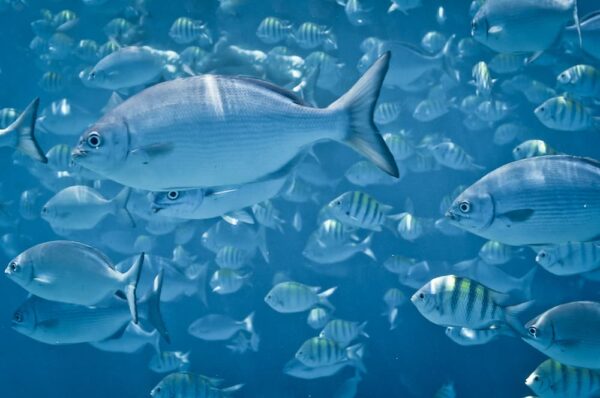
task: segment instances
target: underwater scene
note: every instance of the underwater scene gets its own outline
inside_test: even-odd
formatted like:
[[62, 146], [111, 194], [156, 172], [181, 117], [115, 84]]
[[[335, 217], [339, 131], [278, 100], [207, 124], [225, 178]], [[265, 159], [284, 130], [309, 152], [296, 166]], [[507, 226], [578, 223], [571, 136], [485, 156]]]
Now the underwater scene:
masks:
[[589, 0], [0, 0], [0, 264], [0, 377], [2, 398], [219, 398], [380, 398], [595, 398], [600, 397], [600, 1]]

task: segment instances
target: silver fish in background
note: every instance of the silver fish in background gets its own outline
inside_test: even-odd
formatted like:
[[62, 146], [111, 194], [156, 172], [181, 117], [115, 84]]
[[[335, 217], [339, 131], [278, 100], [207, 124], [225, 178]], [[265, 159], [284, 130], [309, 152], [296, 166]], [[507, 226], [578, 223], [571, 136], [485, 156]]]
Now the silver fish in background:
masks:
[[235, 392], [240, 390], [244, 384], [240, 384], [224, 388], [220, 386], [221, 380], [187, 372], [176, 372], [168, 375], [164, 378], [154, 387], [150, 393], [151, 398], [192, 397], [228, 397]]
[[77, 242], [69, 241], [55, 241], [39, 244], [25, 251], [11, 261], [5, 269], [5, 274], [12, 280], [31, 293], [44, 299], [73, 304], [84, 305], [96, 305], [109, 298], [118, 290], [123, 291], [126, 295], [132, 319], [137, 323], [137, 309], [136, 294], [137, 286], [144, 260], [144, 254], [140, 255], [138, 259], [128, 272], [122, 273], [115, 271], [111, 261], [101, 252], [94, 248]]
[[600, 267], [600, 246], [599, 242], [568, 242], [560, 245], [544, 247], [538, 251], [535, 259], [537, 263], [550, 273], [557, 275], [574, 275], [592, 271]]
[[565, 365], [593, 369], [600, 369], [600, 345], [598, 341], [600, 334], [600, 303], [585, 301], [578, 301], [559, 305], [541, 314], [527, 323], [524, 327], [525, 335], [521, 338], [531, 346], [553, 359]]
[[456, 198], [446, 215], [455, 225], [481, 237], [511, 245], [538, 245], [559, 244], [571, 241], [594, 241], [600, 234], [600, 164], [592, 159], [563, 155], [555, 155], [530, 158], [510, 163], [493, 171], [468, 188]]
[[123, 330], [105, 340], [94, 342], [90, 342], [90, 345], [99, 350], [109, 352], [130, 353], [134, 353], [139, 351], [147, 345], [149, 345], [154, 349], [156, 353], [160, 353], [160, 343], [161, 335], [156, 329], [151, 332], [145, 331], [140, 325], [130, 322]]
[[557, 398], [566, 398], [593, 397], [600, 389], [600, 373], [589, 369], [567, 366], [551, 359], [548, 359], [540, 364], [529, 376], [524, 383], [540, 397]]
[[251, 335], [255, 335], [253, 323], [254, 313], [250, 313], [247, 317], [240, 321], [235, 320], [226, 315], [218, 314], [208, 314], [196, 320], [189, 325], [188, 330], [189, 334], [197, 338], [208, 341], [219, 341], [228, 340], [241, 331], [246, 332]]
[[493, 325], [488, 328], [482, 329], [473, 329], [461, 327], [453, 327], [451, 326], [446, 328], [446, 334], [451, 340], [460, 345], [465, 346], [471, 346], [487, 344], [497, 339], [502, 336], [508, 336], [513, 337], [517, 336], [515, 332], [504, 324], [497, 325]]
[[318, 305], [333, 309], [333, 307], [328, 299], [335, 291], [338, 287], [334, 287], [321, 292], [321, 288], [308, 286], [297, 282], [289, 281], [291, 282], [283, 282], [276, 285], [269, 291], [264, 300], [268, 305], [276, 311], [282, 313], [290, 313], [303, 312], [313, 308]]
[[[398, 176], [396, 163], [372, 121], [373, 109], [389, 64], [390, 54], [384, 54], [348, 93], [326, 109], [309, 108], [281, 88], [261, 81], [218, 76], [201, 76], [167, 82], [149, 88], [127, 100], [109, 112], [83, 135], [73, 154], [74, 161], [99, 174], [128, 186], [156, 191], [240, 184], [263, 178], [281, 168], [299, 153], [302, 148], [322, 139], [331, 139], [348, 143], [391, 175]], [[197, 125], [203, 125], [203, 133], [192, 133]], [[254, 115], [250, 129], [245, 115]], [[264, 161], [254, 162], [257, 152]], [[282, 115], [273, 121], [272, 114]]]

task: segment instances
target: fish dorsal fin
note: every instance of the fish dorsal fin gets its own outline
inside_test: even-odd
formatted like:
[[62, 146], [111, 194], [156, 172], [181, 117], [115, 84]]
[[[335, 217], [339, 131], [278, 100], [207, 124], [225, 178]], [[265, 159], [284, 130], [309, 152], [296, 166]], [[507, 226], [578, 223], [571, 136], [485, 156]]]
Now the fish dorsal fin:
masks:
[[[600, 10], [597, 10], [590, 13], [579, 19], [580, 25], [582, 25], [587, 22], [597, 17], [600, 17]], [[568, 27], [568, 29], [572, 29], [576, 28], [576, 25], [572, 25]]]
[[[297, 105], [306, 106], [311, 106], [302, 99], [292, 92], [274, 84], [263, 80], [250, 77], [239, 76], [234, 77], [234, 79], [242, 81], [248, 84], [257, 86], [274, 92], [282, 96], [287, 98]], [[231, 79], [233, 77], [227, 77]]]

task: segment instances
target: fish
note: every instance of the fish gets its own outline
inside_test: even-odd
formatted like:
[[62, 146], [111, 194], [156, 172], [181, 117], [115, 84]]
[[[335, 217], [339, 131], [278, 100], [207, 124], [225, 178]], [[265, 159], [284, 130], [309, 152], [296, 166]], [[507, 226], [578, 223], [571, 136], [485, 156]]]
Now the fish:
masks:
[[101, 252], [93, 247], [72, 241], [51, 241], [36, 245], [26, 250], [10, 261], [5, 270], [5, 275], [29, 292], [41, 298], [58, 302], [88, 306], [96, 305], [109, 298], [117, 291], [123, 291], [126, 295], [132, 319], [137, 324], [138, 314], [136, 298], [137, 285], [144, 260], [143, 252], [128, 272], [120, 273], [114, 269], [112, 262]]
[[298, 27], [291, 35], [292, 40], [300, 47], [304, 49], [313, 49], [322, 46], [325, 51], [337, 50], [337, 40], [331, 28], [311, 22], [305, 22]]
[[[316, 141], [328, 138], [345, 142], [363, 154], [391, 175], [399, 176], [396, 163], [372, 121], [372, 112], [389, 65], [390, 55], [385, 53], [362, 77], [349, 92], [324, 110], [304, 106], [288, 92], [263, 81], [240, 78], [206, 75], [173, 80], [153, 86], [130, 98], [107, 113], [81, 137], [78, 145], [73, 152], [73, 160], [84, 167], [124, 185], [145, 190], [162, 191], [240, 184], [258, 180], [278, 170], [299, 154], [302, 148]], [[244, 121], [243, 136], [250, 139], [246, 144], [239, 146], [240, 126], [234, 121], [242, 116], [242, 112], [257, 115], [250, 128]], [[271, 150], [259, 150], [264, 161], [255, 163], [257, 147], [262, 142], [269, 142]], [[190, 140], [189, 127], [198, 123], [204, 126], [203, 132]], [[268, 114], [279, 113], [281, 117], [274, 121]], [[184, 107], [190, 107], [194, 112], [181, 112]], [[331, 129], [326, 127], [330, 122], [338, 126]], [[274, 140], [281, 140], [282, 145], [273, 145]], [[255, 167], [246, 167], [253, 162]]]
[[359, 191], [349, 191], [333, 199], [327, 206], [330, 215], [345, 224], [352, 227], [367, 229], [378, 232], [382, 230], [382, 225], [394, 231], [393, 222], [396, 216], [388, 215], [393, 207], [380, 203], [373, 197], [367, 193]]
[[473, 329], [461, 327], [453, 327], [451, 326], [446, 328], [446, 334], [451, 340], [460, 345], [465, 346], [483, 345], [491, 342], [502, 336], [508, 336], [515, 337], [515, 332], [504, 324], [492, 325], [488, 328], [482, 329]]
[[600, 389], [600, 375], [597, 371], [564, 365], [552, 359], [548, 359], [543, 362], [530, 374], [525, 383], [532, 391], [540, 397], [546, 397], [551, 398], [556, 397], [567, 398], [590, 397], [594, 396]]
[[88, 343], [93, 347], [102, 351], [111, 352], [130, 353], [134, 353], [139, 351], [147, 345], [150, 345], [158, 354], [160, 351], [160, 343], [161, 335], [156, 329], [151, 332], [147, 332], [138, 324], [131, 322], [119, 332], [105, 340]]
[[487, 241], [481, 248], [479, 252], [479, 257], [483, 260], [490, 265], [502, 265], [508, 263], [521, 251], [511, 246], [505, 245], [500, 242], [494, 241]]
[[600, 267], [600, 247], [598, 242], [567, 242], [559, 245], [543, 247], [538, 251], [535, 259], [537, 263], [550, 273], [557, 275], [574, 275], [592, 271]]
[[266, 295], [264, 301], [274, 310], [281, 313], [294, 313], [307, 311], [319, 305], [332, 309], [334, 308], [328, 299], [335, 291], [338, 287], [333, 287], [323, 291], [318, 287], [313, 287], [292, 281], [280, 283], [274, 286]]
[[579, 131], [594, 130], [599, 128], [598, 121], [591, 111], [581, 103], [573, 99], [562, 96], [559, 96], [548, 99], [534, 110], [534, 114], [542, 124], [551, 129], [563, 131]]
[[286, 374], [293, 377], [303, 379], [310, 380], [332, 376], [338, 373], [343, 369], [353, 365], [348, 362], [339, 362], [332, 365], [313, 367], [306, 366], [302, 362], [295, 358], [293, 358], [284, 365], [283, 372]]
[[337, 0], [338, 4], [344, 6], [344, 10], [348, 20], [352, 25], [357, 27], [369, 25], [373, 22], [370, 14], [373, 10], [373, 7], [366, 7], [362, 2], [362, 0]]
[[474, 329], [482, 329], [487, 328], [494, 324], [505, 323], [516, 331], [521, 331], [521, 324], [515, 315], [522, 309], [521, 303], [516, 307], [510, 307], [506, 305], [507, 295], [492, 290], [473, 280], [452, 275], [447, 275], [432, 279], [420, 289], [411, 297], [411, 301], [422, 315], [432, 323], [443, 326], [464, 327]]
[[456, 170], [481, 170], [485, 167], [477, 164], [476, 165], [474, 158], [470, 155], [461, 147], [451, 141], [447, 141], [434, 145], [430, 147], [431, 152], [438, 163], [446, 167]]
[[207, 314], [191, 323], [188, 328], [188, 333], [192, 336], [207, 341], [221, 341], [228, 340], [240, 331], [244, 331], [252, 335], [255, 334], [253, 322], [254, 322], [254, 313], [250, 313], [247, 317], [240, 321], [233, 319], [226, 315], [218, 314]]
[[188, 369], [190, 365], [190, 362], [189, 358], [190, 352], [184, 353], [180, 351], [163, 351], [165, 352], [156, 353], [151, 359], [149, 363], [149, 369], [156, 373], [168, 373], [179, 370], [184, 371]]
[[576, 23], [565, 28], [563, 32], [563, 40], [568, 43], [572, 44], [573, 47], [580, 47], [587, 54], [597, 59], [600, 59], [600, 47], [597, 40], [599, 36], [600, 32], [598, 21], [600, 17], [597, 10], [586, 15], [579, 20], [579, 24]]
[[443, 33], [436, 31], [430, 31], [425, 34], [422, 38], [420, 43], [422, 48], [432, 54], [438, 53], [443, 47], [447, 40], [447, 37]]
[[4, 128], [0, 129], [0, 147], [8, 147], [15, 148], [29, 157], [41, 163], [47, 163], [47, 159], [44, 153], [40, 147], [35, 137], [34, 133], [39, 103], [39, 98], [35, 98], [25, 109], [10, 125]]
[[311, 328], [316, 329], [321, 329], [330, 321], [331, 313], [324, 308], [320, 307], [313, 307], [309, 312], [307, 319], [307, 323]]
[[36, 126], [47, 132], [58, 135], [72, 136], [81, 134], [84, 130], [94, 122], [95, 118], [94, 114], [67, 98], [62, 98], [52, 102], [46, 107], [42, 111], [36, 122]]
[[600, 303], [585, 301], [576, 301], [558, 305], [542, 313], [525, 324], [523, 329], [526, 333], [521, 338], [525, 342], [552, 359], [566, 365], [591, 369], [600, 369], [598, 337], [600, 328]]
[[547, 144], [544, 140], [527, 140], [518, 145], [512, 150], [514, 160], [519, 160], [527, 158], [539, 156], [554, 155], [558, 154], [558, 152]]
[[367, 322], [360, 323], [339, 319], [333, 319], [328, 322], [320, 333], [318, 337], [330, 339], [334, 341], [342, 348], [346, 348], [349, 344], [360, 336], [367, 337], [368, 339], [369, 335], [363, 330], [367, 327]]
[[562, 72], [557, 77], [557, 85], [573, 95], [584, 98], [589, 97], [596, 98], [600, 96], [600, 70], [592, 66], [583, 64], [579, 64], [569, 68]]
[[347, 260], [358, 253], [363, 253], [368, 257], [376, 261], [375, 255], [371, 249], [372, 234], [363, 239], [365, 240], [358, 242], [351, 241], [338, 244], [328, 244], [324, 243], [314, 236], [309, 239], [302, 253], [304, 257], [319, 264], [328, 264], [339, 263]]
[[262, 20], [257, 29], [256, 33], [258, 38], [266, 44], [276, 44], [287, 39], [292, 32], [293, 26], [290, 22], [274, 17], [268, 17]]
[[549, 245], [575, 241], [583, 242], [595, 240], [600, 233], [597, 222], [600, 212], [596, 212], [597, 202], [600, 198], [600, 164], [593, 159], [564, 155], [551, 155], [524, 159], [509, 163], [491, 172], [472, 185], [457, 197], [447, 212], [446, 217], [455, 225], [467, 231], [484, 238], [515, 246], [528, 245]]
[[399, 166], [400, 176], [395, 178], [387, 174], [368, 161], [359, 161], [346, 170], [345, 175], [346, 179], [353, 184], [358, 186], [365, 187], [371, 185], [390, 185], [398, 183], [404, 175], [401, 165]]
[[221, 268], [226, 268], [234, 270], [238, 270], [246, 266], [250, 262], [251, 258], [251, 253], [233, 246], [222, 246], [216, 254], [215, 259], [215, 263]]
[[213, 274], [209, 282], [213, 292], [222, 295], [231, 294], [237, 292], [245, 285], [250, 284], [250, 280], [251, 274], [243, 274], [236, 270], [225, 268], [221, 268]]
[[473, 84], [476, 88], [477, 95], [483, 97], [487, 98], [491, 95], [492, 87], [495, 81], [495, 80], [491, 78], [490, 73], [488, 66], [485, 62], [481, 61], [473, 66], [472, 70]]
[[393, 13], [391, 12], [399, 11], [403, 13], [403, 14], [407, 14], [407, 11], [418, 8], [422, 6], [422, 0], [391, 0], [391, 4], [388, 9], [388, 13]]
[[314, 337], [305, 341], [295, 354], [295, 358], [308, 367], [313, 367], [330, 366], [340, 362], [349, 362], [359, 370], [366, 372], [363, 362], [361, 352], [364, 348], [362, 344], [353, 345], [346, 348], [342, 348], [335, 341], [321, 337]]
[[55, 194], [41, 209], [41, 217], [51, 225], [71, 230], [91, 230], [110, 214], [117, 216], [123, 214], [128, 218], [132, 226], [135, 226], [135, 222], [127, 207], [128, 202], [130, 195], [130, 188], [125, 188], [118, 194], [114, 198], [109, 200], [103, 197], [99, 192], [92, 188], [81, 185], [75, 185], [64, 189]]
[[205, 376], [195, 374], [188, 372], [176, 372], [166, 376], [151, 390], [150, 395], [153, 398], [165, 398], [176, 397], [189, 398], [193, 397], [198, 398], [210, 398], [214, 397], [219, 398], [231, 397], [236, 392], [243, 388], [243, 384], [239, 384], [224, 388], [220, 388], [221, 380], [209, 378]]
[[[49, 301], [36, 296], [30, 296], [14, 313], [12, 319], [12, 328], [18, 332], [40, 342], [52, 345], [86, 343], [106, 340], [124, 328], [131, 320], [130, 312], [125, 303], [118, 299], [114, 299], [108, 306], [86, 306]], [[142, 299], [138, 305], [140, 309], [140, 317], [147, 320], [161, 335], [166, 342], [170, 342], [170, 338], [160, 312], [159, 306], [162, 283], [162, 278], [160, 274], [155, 279], [152, 292]]]

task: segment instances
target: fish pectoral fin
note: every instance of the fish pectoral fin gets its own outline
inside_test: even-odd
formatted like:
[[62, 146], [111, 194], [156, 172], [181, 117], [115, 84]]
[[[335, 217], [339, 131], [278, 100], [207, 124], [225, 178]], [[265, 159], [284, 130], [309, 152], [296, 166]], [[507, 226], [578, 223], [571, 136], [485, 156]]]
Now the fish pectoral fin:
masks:
[[51, 319], [49, 319], [37, 322], [37, 327], [48, 328], [53, 328], [59, 325], [59, 320], [55, 318]]
[[522, 222], [526, 221], [532, 217], [536, 210], [530, 209], [518, 209], [520, 210], [515, 210], [500, 214], [498, 218], [503, 218], [508, 220], [514, 223], [518, 222]]
[[52, 278], [49, 277], [44, 275], [40, 275], [33, 278], [33, 281], [40, 285], [48, 285], [52, 283], [53, 282]]
[[558, 346], [572, 348], [580, 344], [581, 342], [580, 340], [574, 339], [564, 339], [562, 340], [555, 340], [555, 344], [560, 345]]
[[495, 26], [491, 26], [488, 30], [488, 34], [491, 35], [498, 34], [502, 32], [503, 31], [503, 27], [499, 25], [493, 25]]
[[165, 155], [171, 152], [174, 148], [174, 144], [170, 142], [160, 143], [150, 144], [145, 146], [137, 147], [130, 151], [130, 156], [133, 156], [135, 158], [140, 159], [140, 163], [144, 164], [148, 164], [153, 158], [160, 156]]

